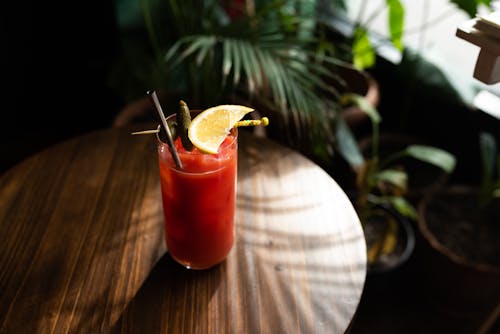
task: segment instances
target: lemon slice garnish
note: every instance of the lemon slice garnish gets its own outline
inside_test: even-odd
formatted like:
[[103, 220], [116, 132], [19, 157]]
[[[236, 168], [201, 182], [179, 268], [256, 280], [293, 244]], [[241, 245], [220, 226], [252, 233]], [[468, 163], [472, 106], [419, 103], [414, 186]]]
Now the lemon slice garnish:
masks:
[[240, 120], [248, 113], [255, 109], [240, 105], [219, 105], [205, 110], [196, 116], [192, 121], [188, 130], [188, 136], [194, 146], [204, 153], [217, 154], [219, 147], [236, 123]]

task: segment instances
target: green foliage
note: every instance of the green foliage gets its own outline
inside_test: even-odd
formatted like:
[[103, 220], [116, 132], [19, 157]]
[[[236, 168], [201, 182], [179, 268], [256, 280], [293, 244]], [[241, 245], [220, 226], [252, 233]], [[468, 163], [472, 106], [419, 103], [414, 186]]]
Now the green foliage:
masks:
[[450, 0], [450, 2], [455, 4], [461, 9], [465, 12], [471, 17], [474, 17], [477, 11], [477, 9], [480, 5], [484, 5], [489, 7], [491, 3], [491, 0]]
[[[365, 21], [354, 22], [355, 28], [352, 38], [352, 61], [358, 69], [366, 69], [372, 67], [375, 63], [375, 56], [378, 45], [374, 45], [370, 37], [370, 25], [373, 19], [380, 15], [383, 11], [387, 11], [387, 25], [389, 33], [389, 39], [392, 45], [400, 51], [404, 51], [404, 42], [403, 44], [405, 17], [406, 12], [405, 8], [400, 0], [380, 0], [380, 2], [385, 2], [385, 6], [380, 6], [377, 11], [370, 13]], [[465, 12], [471, 17], [475, 16], [480, 6], [490, 7], [491, 0], [449, 0], [461, 10]], [[346, 1], [337, 0], [332, 3], [333, 7], [341, 11], [346, 9]], [[361, 4], [362, 8], [365, 5]]]
[[407, 174], [403, 171], [398, 169], [385, 169], [378, 172], [374, 173], [373, 177], [369, 181], [375, 185], [380, 182], [386, 183], [390, 184], [399, 189], [403, 191], [407, 189], [408, 182], [408, 178]]
[[[286, 15], [275, 15], [280, 9], [281, 1], [273, 1], [258, 10], [254, 17], [246, 17], [223, 24], [214, 20], [209, 20], [210, 24], [208, 29], [182, 35], [178, 41], [169, 48], [164, 59], [169, 68], [196, 68], [195, 72], [183, 71], [184, 75], [190, 78], [190, 86], [187, 92], [198, 93], [193, 99], [207, 103], [204, 99], [218, 99], [233, 91], [247, 92], [253, 98], [268, 98], [277, 109], [288, 109], [307, 118], [326, 106], [323, 100], [327, 95], [336, 96], [336, 91], [324, 82], [324, 78], [331, 75], [326, 63], [335, 64], [338, 60], [329, 56], [323, 56], [320, 63], [315, 57], [314, 48], [318, 42], [313, 36], [302, 34], [300, 27], [310, 19], [297, 16], [292, 19]], [[270, 95], [262, 94], [265, 89], [270, 89]]]
[[350, 145], [339, 147], [339, 152], [353, 168], [357, 174], [357, 184], [358, 196], [356, 205], [362, 219], [371, 215], [371, 211], [375, 205], [383, 204], [390, 205], [401, 214], [415, 220], [416, 215], [413, 207], [404, 197], [408, 189], [408, 174], [395, 164], [402, 159], [409, 157], [434, 165], [447, 173], [452, 173], [456, 164], [456, 160], [454, 156], [443, 150], [435, 147], [419, 145], [410, 145], [404, 149], [394, 153], [387, 157], [379, 157], [378, 144], [379, 125], [381, 118], [376, 109], [369, 105], [363, 97], [351, 94], [342, 97], [341, 102], [346, 105], [352, 102], [368, 115], [372, 122], [373, 129], [372, 134], [372, 144], [371, 155], [365, 159], [356, 144], [354, 138], [349, 139]]
[[358, 145], [355, 138], [350, 130], [348, 126], [342, 118], [339, 118], [337, 122], [335, 131], [337, 135], [337, 149], [341, 155], [349, 164], [355, 168], [360, 168], [364, 163], [364, 159], [357, 145]]
[[351, 103], [359, 107], [362, 111], [368, 115], [374, 125], [378, 125], [381, 121], [381, 118], [378, 112], [364, 97], [357, 94], [351, 93], [347, 93], [342, 95], [340, 101], [343, 105], [347, 105]]
[[402, 151], [397, 153], [390, 157], [388, 157], [385, 163], [388, 164], [393, 161], [400, 158], [409, 157], [420, 160], [427, 163], [431, 164], [441, 169], [449, 174], [452, 173], [456, 165], [456, 161], [455, 157], [451, 155], [447, 152], [441, 149], [433, 147], [420, 145], [410, 145]]
[[490, 203], [493, 198], [500, 198], [500, 154], [498, 151], [496, 141], [492, 134], [484, 132], [480, 134], [479, 140], [482, 168], [480, 194], [480, 203], [483, 207]]
[[403, 197], [399, 196], [385, 196], [383, 197], [373, 197], [369, 199], [373, 202], [372, 203], [380, 205], [387, 205], [394, 208], [398, 212], [404, 216], [404, 217], [408, 217], [413, 220], [417, 220], [417, 214], [416, 210], [413, 205], [409, 202]]
[[390, 36], [392, 44], [399, 50], [402, 51], [403, 49], [402, 34], [403, 36], [404, 22], [405, 10], [400, 1], [401, 0], [387, 0], [387, 5], [389, 12], [388, 19]]
[[[132, 74], [138, 71], [137, 81], [142, 93], [145, 87], [167, 90], [173, 92], [192, 106], [201, 108], [237, 100], [265, 107], [261, 112], [271, 111], [279, 115], [280, 119], [273, 123], [284, 122], [283, 130], [288, 132], [287, 138], [295, 137], [294, 141], [314, 152], [325, 156], [331, 154], [335, 139], [335, 122], [337, 118], [339, 93], [331, 82], [338, 82], [335, 71], [335, 67], [347, 65], [335, 56], [336, 47], [322, 33], [324, 28], [315, 18], [315, 2], [296, 0], [255, 1], [255, 12], [232, 18], [218, 0], [195, 1], [191, 0], [141, 0], [141, 11], [147, 38], [141, 35], [136, 41], [148, 42], [146, 46], [130, 48], [133, 51], [139, 49], [151, 51], [151, 56], [144, 62], [144, 54], [136, 61], [132, 52], [127, 64], [131, 70], [121, 69], [120, 73]], [[125, 80], [118, 80], [119, 85]]]
[[365, 28], [358, 27], [355, 31], [352, 46], [353, 59], [353, 63], [356, 68], [361, 70], [363, 69], [372, 67], [375, 63], [375, 51], [371, 43], [369, 38], [368, 33]]
[[[339, 137], [344, 139], [338, 146], [338, 151], [351, 166], [356, 174], [357, 197], [355, 203], [356, 210], [364, 227], [371, 223], [376, 224], [383, 224], [383, 230], [368, 247], [368, 261], [369, 265], [376, 263], [381, 255], [390, 253], [394, 250], [398, 233], [398, 227], [390, 212], [395, 211], [404, 217], [415, 220], [417, 219], [416, 209], [405, 197], [408, 190], [408, 175], [402, 167], [397, 165], [398, 160], [408, 157], [432, 164], [450, 174], [454, 169], [456, 161], [450, 153], [434, 147], [418, 145], [410, 145], [404, 149], [394, 153], [387, 157], [379, 157], [379, 126], [382, 119], [376, 109], [372, 106], [361, 96], [353, 94], [346, 94], [340, 98], [341, 104], [345, 106], [352, 104], [358, 107], [368, 115], [372, 124], [372, 143], [371, 152], [366, 158], [362, 155], [354, 137], [349, 131], [344, 131], [343, 127], [348, 127], [341, 122], [337, 123]], [[394, 210], [380, 210], [381, 207]]]
[[[353, 35], [352, 50], [353, 62], [357, 69], [364, 69], [369, 68], [375, 65], [376, 49], [369, 37], [369, 26], [370, 22], [356, 22], [356, 28]], [[405, 9], [399, 0], [385, 0], [388, 13], [388, 26], [390, 41], [394, 47], [401, 51], [404, 49], [403, 40]], [[380, 13], [374, 13], [369, 17], [375, 17]]]

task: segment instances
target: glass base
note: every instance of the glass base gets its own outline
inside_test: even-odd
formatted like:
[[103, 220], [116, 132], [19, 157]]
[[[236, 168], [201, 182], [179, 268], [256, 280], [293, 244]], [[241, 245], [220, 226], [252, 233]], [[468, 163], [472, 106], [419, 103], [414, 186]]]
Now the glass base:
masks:
[[205, 270], [210, 269], [224, 262], [227, 258], [228, 257], [226, 257], [219, 261], [212, 264], [204, 265], [198, 265], [191, 263], [187, 261], [183, 261], [177, 258], [171, 253], [169, 251], [169, 254], [175, 262], [176, 262], [187, 269], [194, 270]]

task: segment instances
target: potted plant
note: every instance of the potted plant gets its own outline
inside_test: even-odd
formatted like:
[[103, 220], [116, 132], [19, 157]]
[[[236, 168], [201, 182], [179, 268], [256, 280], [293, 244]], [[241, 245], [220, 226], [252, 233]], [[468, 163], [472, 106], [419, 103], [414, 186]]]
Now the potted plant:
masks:
[[115, 87], [131, 101], [115, 119], [114, 126], [119, 126], [133, 119], [150, 118], [148, 101], [143, 99], [144, 89], [154, 87], [167, 96], [163, 100], [167, 110], [175, 110], [177, 101], [183, 98], [193, 108], [202, 109], [207, 106], [223, 103], [251, 104], [263, 116], [267, 116], [272, 120], [267, 131], [268, 136], [300, 151], [321, 165], [328, 165], [335, 149], [336, 135], [336, 121], [340, 114], [352, 125], [360, 122], [356, 108], [341, 110], [338, 100], [343, 93], [354, 92], [365, 95], [375, 106], [378, 100], [378, 87], [368, 73], [360, 71], [344, 60], [326, 33], [328, 27], [317, 18], [317, 1], [229, 1], [211, 0], [201, 2], [193, 1], [172, 1], [144, 2], [141, 8], [125, 6], [119, 17], [125, 17], [134, 8], [143, 18], [122, 25], [125, 53], [114, 77]]
[[384, 156], [379, 155], [379, 124], [382, 120], [376, 109], [372, 107], [361, 97], [349, 94], [342, 99], [343, 104], [356, 104], [369, 115], [372, 125], [372, 132], [371, 149], [367, 156], [363, 156], [357, 143], [349, 131], [344, 131], [345, 124], [339, 123], [338, 133], [345, 137], [340, 143], [339, 151], [352, 167], [355, 175], [355, 188], [353, 200], [363, 226], [367, 243], [368, 257], [368, 275], [375, 275], [389, 272], [403, 264], [409, 257], [412, 252], [415, 240], [413, 228], [408, 220], [416, 220], [417, 216], [416, 210], [405, 196], [408, 190], [408, 174], [400, 163], [407, 158], [416, 159], [441, 169], [448, 174], [452, 172], [455, 166], [455, 157], [442, 149], [425, 145], [410, 145], [401, 150], [396, 151]]
[[449, 184], [430, 193], [420, 202], [418, 210], [418, 228], [423, 239], [418, 250], [421, 261], [418, 269], [421, 274], [422, 287], [429, 299], [439, 307], [467, 319], [476, 324], [485, 322], [489, 316], [493, 316], [500, 300], [500, 244], [498, 239], [500, 235], [500, 160], [495, 137], [483, 131], [479, 138], [482, 172], [479, 184], [473, 185], [465, 185]]

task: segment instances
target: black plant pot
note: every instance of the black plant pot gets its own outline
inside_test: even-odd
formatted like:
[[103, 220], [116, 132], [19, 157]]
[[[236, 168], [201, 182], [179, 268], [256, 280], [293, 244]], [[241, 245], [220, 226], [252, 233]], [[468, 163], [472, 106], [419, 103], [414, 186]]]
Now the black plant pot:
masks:
[[[387, 296], [391, 294], [395, 294], [399, 288], [403, 288], [402, 284], [405, 273], [405, 268], [413, 253], [415, 246], [416, 237], [414, 228], [410, 221], [392, 208], [388, 206], [379, 205], [378, 209], [393, 218], [397, 225], [397, 243], [395, 249], [395, 253], [385, 258], [380, 258], [380, 260], [368, 265], [367, 276], [364, 294], [371, 297], [383, 295]], [[374, 222], [370, 220], [364, 223], [365, 240], [367, 241], [367, 249], [370, 249], [371, 230], [370, 225]]]
[[387, 211], [390, 215], [396, 219], [398, 225], [397, 238], [398, 240], [397, 253], [392, 256], [392, 260], [387, 263], [379, 263], [377, 262], [368, 266], [367, 276], [372, 277], [387, 275], [398, 270], [407, 263], [413, 252], [415, 245], [415, 231], [408, 219], [402, 216], [391, 208], [383, 207], [383, 210]]

